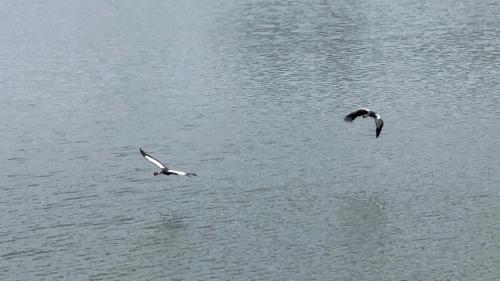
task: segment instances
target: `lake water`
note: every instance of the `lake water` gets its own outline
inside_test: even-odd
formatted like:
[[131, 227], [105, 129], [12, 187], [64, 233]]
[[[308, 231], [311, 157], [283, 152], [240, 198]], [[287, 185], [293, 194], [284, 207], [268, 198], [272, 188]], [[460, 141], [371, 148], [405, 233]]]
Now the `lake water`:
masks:
[[[500, 2], [492, 0], [466, 1], [377, 0], [373, 1], [189, 1], [43, 1], [9, 0], [0, 2], [0, 176], [0, 280], [474, 280], [500, 280]], [[139, 146], [178, 169], [198, 173], [198, 177], [153, 177], [154, 166], [140, 157]], [[379, 112], [386, 123], [377, 140], [373, 120], [361, 119], [350, 124], [343, 121], [344, 115], [361, 106]]]

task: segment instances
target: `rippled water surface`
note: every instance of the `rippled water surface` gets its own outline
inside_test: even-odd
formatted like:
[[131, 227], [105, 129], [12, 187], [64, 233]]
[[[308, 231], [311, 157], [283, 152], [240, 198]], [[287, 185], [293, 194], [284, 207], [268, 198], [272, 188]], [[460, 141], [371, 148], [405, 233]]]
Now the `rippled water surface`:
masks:
[[[12, 1], [0, 1], [0, 176], [0, 280], [500, 280], [500, 46], [500, 3], [492, 0], [466, 1], [319, 1]], [[154, 167], [139, 155], [139, 146], [176, 168], [198, 173], [198, 177], [153, 177]], [[362, 105], [380, 113], [386, 122], [380, 138], [376, 139], [373, 120], [362, 119], [350, 124], [343, 122], [344, 115]]]

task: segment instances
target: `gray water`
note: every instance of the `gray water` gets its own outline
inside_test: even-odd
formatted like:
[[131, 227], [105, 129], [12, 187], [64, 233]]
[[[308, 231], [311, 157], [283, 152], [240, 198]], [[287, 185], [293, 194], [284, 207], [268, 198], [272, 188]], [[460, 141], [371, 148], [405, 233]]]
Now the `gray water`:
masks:
[[[397, 1], [387, 0], [365, 1], [43, 1], [9, 0], [0, 2], [0, 211], [0, 280], [500, 280], [500, 16], [500, 4], [493, 0], [465, 1]], [[140, 156], [139, 147], [179, 169], [198, 173], [198, 177], [153, 177], [154, 167]], [[379, 112], [386, 123], [377, 140], [373, 120], [361, 119], [351, 124], [343, 122], [344, 115], [361, 106]]]

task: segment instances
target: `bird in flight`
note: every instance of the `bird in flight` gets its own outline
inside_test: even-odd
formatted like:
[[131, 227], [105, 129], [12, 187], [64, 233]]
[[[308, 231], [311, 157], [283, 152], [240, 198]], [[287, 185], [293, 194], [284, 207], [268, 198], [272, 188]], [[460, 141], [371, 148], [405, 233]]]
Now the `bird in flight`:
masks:
[[360, 116], [364, 117], [362, 118], [370, 117], [374, 118], [376, 127], [376, 138], [378, 138], [381, 132], [384, 123], [380, 116], [380, 115], [375, 112], [365, 108], [361, 108], [355, 111], [354, 111], [347, 115], [344, 119], [347, 122], [351, 122], [355, 119]]
[[142, 148], [139, 148], [140, 151], [143, 157], [157, 166], [161, 169], [160, 171], [156, 171], [154, 172], [154, 176], [161, 175], [159, 174], [169, 175], [194, 176], [198, 176], [194, 173], [189, 173], [181, 171], [173, 170], [169, 169], [166, 165], [162, 164], [161, 162], [145, 152]]

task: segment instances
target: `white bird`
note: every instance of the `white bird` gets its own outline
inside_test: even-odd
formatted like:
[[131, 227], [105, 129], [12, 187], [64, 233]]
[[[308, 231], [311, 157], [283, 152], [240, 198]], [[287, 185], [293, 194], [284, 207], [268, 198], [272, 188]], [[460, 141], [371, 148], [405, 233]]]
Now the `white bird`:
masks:
[[156, 171], [154, 172], [154, 176], [155, 176], [162, 174], [167, 175], [171, 175], [194, 176], [198, 176], [194, 173], [189, 173], [181, 171], [172, 170], [167, 167], [167, 166], [163, 164], [158, 160], [154, 158], [148, 154], [141, 148], [139, 148], [140, 151], [143, 157], [157, 166], [161, 169], [160, 171]]
[[351, 122], [355, 119], [360, 116], [364, 117], [362, 118], [370, 117], [374, 118], [376, 127], [376, 138], [378, 138], [381, 132], [384, 123], [380, 116], [380, 115], [375, 112], [365, 108], [361, 108], [355, 111], [354, 111], [347, 115], [344, 119], [347, 122]]

